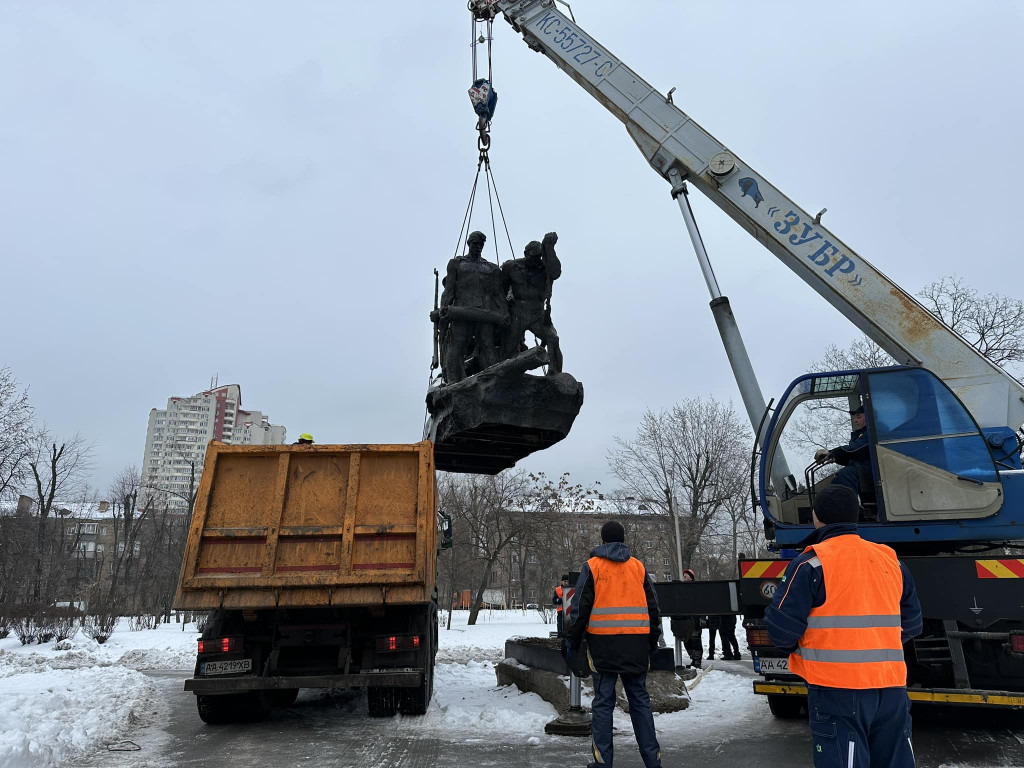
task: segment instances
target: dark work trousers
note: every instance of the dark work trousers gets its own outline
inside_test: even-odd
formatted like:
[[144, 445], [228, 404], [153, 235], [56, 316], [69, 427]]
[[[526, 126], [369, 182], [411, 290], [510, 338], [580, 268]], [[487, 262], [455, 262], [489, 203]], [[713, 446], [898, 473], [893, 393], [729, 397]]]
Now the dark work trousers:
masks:
[[814, 768], [913, 768], [915, 763], [911, 739], [910, 702], [905, 688], [888, 688], [857, 690], [821, 687], [810, 685], [808, 697], [809, 724], [812, 738]]
[[615, 673], [603, 673], [595, 671], [592, 676], [594, 688], [594, 696], [592, 706], [592, 745], [594, 760], [598, 766], [613, 766], [613, 731], [612, 716], [616, 701], [616, 679], [621, 678], [628, 705], [634, 733], [645, 768], [661, 768], [660, 746], [657, 740], [650, 700], [646, 687], [646, 672], [641, 674]]
[[561, 637], [563, 633], [563, 621], [564, 611], [558, 610], [556, 615], [557, 625], [557, 632]]
[[701, 669], [702, 664], [703, 648], [701, 633], [699, 631], [683, 641], [684, 648], [687, 652], [691, 659], [691, 665]]
[[833, 477], [831, 483], [833, 485], [839, 485], [847, 487], [859, 494], [859, 485], [857, 468], [851, 465], [842, 467]]
[[[715, 653], [716, 637], [716, 633], [720, 632], [720, 628], [710, 627], [708, 628], [709, 635], [708, 658], [712, 659]], [[724, 636], [722, 640], [723, 650], [723, 655], [726, 653]]]
[[723, 626], [719, 631], [721, 635], [723, 655], [723, 657], [727, 657], [740, 658], [740, 653], [734, 627]]

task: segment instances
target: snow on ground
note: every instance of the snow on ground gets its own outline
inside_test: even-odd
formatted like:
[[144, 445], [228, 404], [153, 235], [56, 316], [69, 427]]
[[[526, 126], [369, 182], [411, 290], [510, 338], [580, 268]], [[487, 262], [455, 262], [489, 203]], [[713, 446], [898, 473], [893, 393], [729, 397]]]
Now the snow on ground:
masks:
[[[101, 645], [79, 633], [72, 637], [70, 650], [56, 651], [51, 644], [22, 646], [14, 636], [0, 640], [0, 768], [60, 765], [129, 736], [132, 725], [152, 714], [154, 686], [141, 670], [180, 670], [183, 678], [191, 675], [198, 635], [193, 625], [166, 624], [155, 630], [130, 631], [124, 619], [106, 643]], [[468, 626], [468, 611], [454, 611], [450, 630], [446, 628], [447, 615], [442, 615], [434, 697], [424, 717], [397, 717], [403, 728], [415, 728], [452, 741], [473, 741], [483, 725], [534, 746], [555, 738], [543, 735], [543, 725], [557, 715], [553, 707], [535, 694], [497, 686], [494, 666], [505, 658], [505, 641], [512, 636], [544, 637], [556, 627], [536, 611], [482, 611], [475, 626]], [[685, 733], [687, 739], [716, 737], [739, 718], [763, 716], [764, 700], [751, 695], [749, 678], [714, 669], [693, 692], [693, 705], [685, 712], [657, 716], [659, 731], [671, 742], [673, 733]], [[616, 726], [627, 734], [631, 729], [627, 715], [616, 712]]]
[[[542, 637], [555, 629], [555, 624], [544, 624], [539, 612], [503, 611], [482, 612], [475, 626], [467, 626], [468, 611], [454, 611], [451, 630], [440, 629], [438, 663], [434, 697], [426, 717], [403, 719], [403, 725], [450, 731], [451, 736], [463, 731], [469, 739], [476, 723], [495, 724], [504, 732], [521, 736], [531, 743], [530, 737], [543, 737], [543, 726], [558, 714], [552, 706], [535, 694], [524, 694], [513, 688], [497, 688], [494, 665], [505, 658], [504, 643], [510, 636]], [[762, 720], [768, 716], [766, 699], [752, 694], [751, 679], [724, 668], [709, 671], [691, 693], [692, 703], [688, 709], [677, 713], [655, 714], [659, 737], [667, 743], [690, 741], [717, 741], [749, 721]], [[632, 733], [629, 715], [616, 709], [614, 725], [623, 733]], [[741, 651], [750, 664], [744, 638], [738, 635]], [[665, 619], [666, 641], [674, 642]], [[583, 704], [589, 706], [591, 697], [584, 695]], [[708, 632], [704, 631], [704, 645], [707, 650]]]
[[169, 624], [156, 629], [131, 632], [123, 619], [106, 643], [99, 644], [79, 632], [70, 639], [70, 650], [54, 651], [54, 643], [22, 646], [14, 635], [0, 641], [0, 768], [63, 765], [77, 756], [118, 740], [150, 710], [154, 687], [151, 681], [137, 670], [192, 668], [198, 634], [193, 625]]

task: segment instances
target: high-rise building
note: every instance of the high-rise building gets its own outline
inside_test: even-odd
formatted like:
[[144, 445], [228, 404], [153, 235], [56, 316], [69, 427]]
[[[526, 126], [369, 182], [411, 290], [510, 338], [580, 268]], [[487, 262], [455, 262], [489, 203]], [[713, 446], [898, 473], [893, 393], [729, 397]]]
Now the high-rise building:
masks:
[[188, 397], [170, 397], [166, 409], [152, 409], [150, 413], [142, 469], [144, 497], [175, 507], [187, 507], [188, 496], [197, 487], [208, 441], [216, 440], [231, 444], [283, 444], [286, 440], [286, 427], [269, 424], [269, 417], [258, 410], [242, 410], [240, 387], [233, 384], [213, 388]]

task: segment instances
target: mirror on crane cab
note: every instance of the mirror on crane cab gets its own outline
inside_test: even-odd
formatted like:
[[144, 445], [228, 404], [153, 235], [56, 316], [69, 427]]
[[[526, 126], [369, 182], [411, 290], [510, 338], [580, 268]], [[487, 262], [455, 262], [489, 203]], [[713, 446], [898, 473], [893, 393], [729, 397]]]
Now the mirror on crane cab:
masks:
[[[998, 469], [1021, 469], [1016, 440], [1008, 428], [982, 430], [948, 386], [927, 369], [902, 367], [808, 374], [790, 384], [766, 431], [755, 489], [765, 512], [778, 527], [810, 525], [814, 494], [835, 481], [855, 489], [860, 496], [862, 525], [991, 517], [998, 512], [1004, 500]], [[785, 453], [794, 467], [806, 466], [801, 483], [779, 495], [771, 486], [773, 463]]]

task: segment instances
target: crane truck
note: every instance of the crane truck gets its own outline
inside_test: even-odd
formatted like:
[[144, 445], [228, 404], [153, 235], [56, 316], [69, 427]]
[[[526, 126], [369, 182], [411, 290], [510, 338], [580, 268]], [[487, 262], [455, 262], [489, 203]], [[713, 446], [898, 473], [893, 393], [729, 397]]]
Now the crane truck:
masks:
[[[795, 546], [812, 532], [810, 513], [815, 493], [832, 481], [813, 465], [805, 469], [803, 485], [792, 476], [783, 452], [790, 429], [802, 416], [823, 405], [850, 412], [863, 404], [869, 428], [870, 462], [859, 479], [864, 516], [859, 532], [864, 538], [893, 547], [913, 573], [924, 613], [924, 633], [905, 648], [909, 695], [912, 701], [999, 707], [1024, 708], [1024, 476], [1020, 459], [1019, 429], [1024, 420], [1024, 388], [821, 223], [821, 214], [810, 215], [683, 111], [587, 33], [553, 0], [470, 0], [469, 9], [476, 21], [504, 18], [532, 50], [541, 53], [621, 121], [651, 169], [666, 181], [681, 210], [712, 298], [711, 306], [756, 437], [751, 476], [752, 496], [763, 517], [766, 537], [781, 559], [741, 560], [739, 580], [698, 585], [659, 584], [659, 595], [665, 614], [742, 613], [756, 670], [762, 675], [753, 691], [767, 695], [772, 713], [780, 717], [799, 716], [807, 692], [803, 681], [788, 672], [785, 656], [769, 642], [762, 616]], [[793, 381], [774, 408], [766, 408], [731, 310], [713, 274], [687, 198], [687, 184], [699, 190], [897, 362], [891, 367], [811, 373]]]

